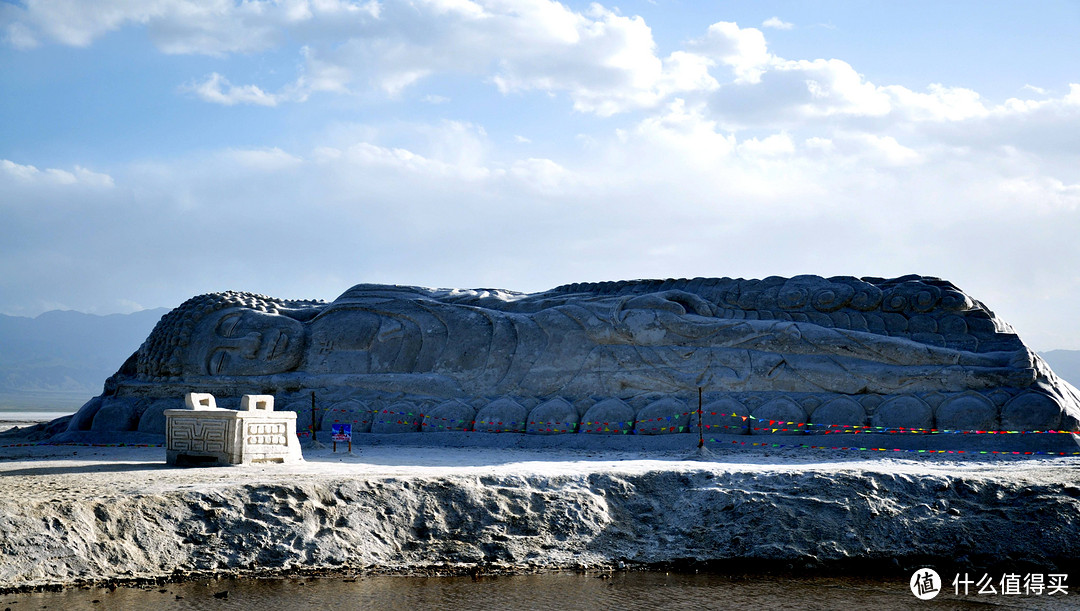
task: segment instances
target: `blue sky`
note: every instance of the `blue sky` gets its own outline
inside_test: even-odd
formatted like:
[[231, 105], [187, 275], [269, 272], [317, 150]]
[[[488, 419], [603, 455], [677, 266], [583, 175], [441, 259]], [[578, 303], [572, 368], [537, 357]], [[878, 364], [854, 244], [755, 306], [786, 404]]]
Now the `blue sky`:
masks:
[[1037, 349], [1080, 348], [1080, 328], [1073, 316], [1080, 289], [1080, 2], [640, 2], [604, 3], [490, 0], [347, 1], [25, 0], [0, 4], [0, 313], [31, 316], [56, 307], [104, 314], [175, 305], [195, 293], [237, 288], [284, 297], [331, 299], [356, 282], [541, 290], [567, 282], [648, 277], [820, 275], [893, 276], [915, 273], [945, 277], [991, 307]]

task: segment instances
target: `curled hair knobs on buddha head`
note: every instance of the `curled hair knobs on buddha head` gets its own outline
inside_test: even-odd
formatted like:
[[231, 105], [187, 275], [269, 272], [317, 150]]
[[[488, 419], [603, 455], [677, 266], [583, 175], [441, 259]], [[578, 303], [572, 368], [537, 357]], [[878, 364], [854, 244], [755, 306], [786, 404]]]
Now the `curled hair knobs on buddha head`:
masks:
[[136, 367], [138, 377], [145, 380], [160, 381], [184, 375], [182, 355], [191, 341], [191, 336], [197, 324], [208, 315], [229, 308], [240, 307], [268, 313], [294, 316], [298, 313], [323, 308], [327, 303], [317, 300], [285, 300], [247, 292], [227, 291], [194, 296], [164, 315], [139, 349], [137, 355]]

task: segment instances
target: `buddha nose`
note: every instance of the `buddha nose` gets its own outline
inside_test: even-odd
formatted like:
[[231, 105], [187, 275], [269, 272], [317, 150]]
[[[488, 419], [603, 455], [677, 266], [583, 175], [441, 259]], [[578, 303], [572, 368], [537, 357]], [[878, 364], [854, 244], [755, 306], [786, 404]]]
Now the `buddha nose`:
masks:
[[256, 358], [261, 343], [262, 335], [257, 332], [251, 332], [241, 338], [237, 338], [239, 352], [242, 357], [248, 359], [252, 359]]

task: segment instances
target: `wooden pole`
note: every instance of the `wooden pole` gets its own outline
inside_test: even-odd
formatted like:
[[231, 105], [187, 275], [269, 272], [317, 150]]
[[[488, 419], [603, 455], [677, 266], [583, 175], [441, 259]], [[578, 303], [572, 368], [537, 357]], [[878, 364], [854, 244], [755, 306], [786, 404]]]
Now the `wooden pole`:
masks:
[[701, 448], [704, 446], [703, 432], [702, 411], [702, 394], [703, 392], [702, 387], [698, 387], [699, 393], [698, 417], [699, 433], [699, 442], [698, 447]]

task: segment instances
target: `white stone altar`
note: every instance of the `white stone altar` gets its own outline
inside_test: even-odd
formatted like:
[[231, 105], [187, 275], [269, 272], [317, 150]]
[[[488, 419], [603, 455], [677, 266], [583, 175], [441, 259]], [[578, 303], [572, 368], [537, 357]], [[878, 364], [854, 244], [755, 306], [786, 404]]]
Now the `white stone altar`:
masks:
[[164, 409], [166, 421], [166, 459], [168, 464], [181, 466], [200, 465], [221, 465], [299, 462], [302, 456], [296, 432], [296, 412], [274, 412], [274, 397], [270, 395], [243, 395], [240, 411], [217, 407], [214, 395], [207, 393], [187, 393], [185, 397], [186, 409]]

